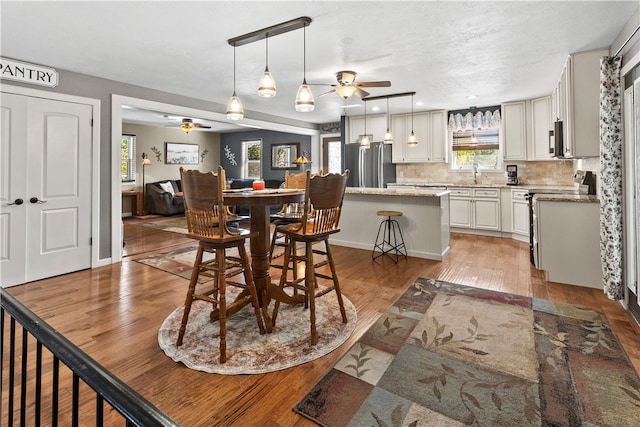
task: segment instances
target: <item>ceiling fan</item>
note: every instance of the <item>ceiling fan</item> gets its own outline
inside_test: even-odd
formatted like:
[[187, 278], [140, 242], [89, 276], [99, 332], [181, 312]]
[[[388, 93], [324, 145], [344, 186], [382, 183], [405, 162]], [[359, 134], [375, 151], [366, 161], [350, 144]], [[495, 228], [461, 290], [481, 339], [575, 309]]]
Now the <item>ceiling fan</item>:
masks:
[[183, 118], [181, 123], [179, 127], [184, 131], [187, 133], [194, 129], [209, 129], [212, 127], [210, 126], [204, 125], [193, 121], [193, 119], [187, 118]]
[[342, 98], [347, 99], [354, 94], [358, 95], [361, 98], [366, 98], [370, 93], [360, 88], [363, 87], [390, 87], [392, 82], [388, 81], [355, 82], [357, 73], [353, 71], [340, 71], [336, 73], [336, 78], [339, 84], [333, 84], [333, 89], [318, 96], [324, 96], [335, 92], [339, 94]]

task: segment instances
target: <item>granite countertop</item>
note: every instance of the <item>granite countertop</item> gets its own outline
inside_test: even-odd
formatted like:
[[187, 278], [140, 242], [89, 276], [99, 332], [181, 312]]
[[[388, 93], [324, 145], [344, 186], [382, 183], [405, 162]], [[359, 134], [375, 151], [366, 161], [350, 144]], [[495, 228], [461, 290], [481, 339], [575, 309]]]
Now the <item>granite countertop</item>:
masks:
[[569, 193], [577, 192], [577, 188], [574, 186], [525, 184], [511, 185], [507, 185], [506, 183], [500, 184], [484, 184], [480, 183], [476, 184], [470, 183], [454, 183], [420, 182], [397, 182], [388, 184], [388, 185], [399, 186], [404, 186], [423, 187], [427, 188], [432, 187], [440, 187], [455, 188], [459, 187], [468, 188], [506, 188], [520, 190], [526, 190], [535, 189], [538, 193], [542, 193], [546, 190], [553, 191], [566, 191]]
[[534, 202], [537, 201], [564, 201], [569, 202], [592, 203], [599, 203], [599, 199], [597, 195], [575, 194], [551, 194], [537, 193], [533, 198]]
[[408, 189], [388, 188], [374, 188], [366, 187], [362, 188], [358, 187], [347, 187], [344, 194], [360, 194], [373, 195], [396, 196], [405, 196], [428, 197], [440, 197], [451, 192], [447, 190], [423, 188], [421, 189], [406, 188]]

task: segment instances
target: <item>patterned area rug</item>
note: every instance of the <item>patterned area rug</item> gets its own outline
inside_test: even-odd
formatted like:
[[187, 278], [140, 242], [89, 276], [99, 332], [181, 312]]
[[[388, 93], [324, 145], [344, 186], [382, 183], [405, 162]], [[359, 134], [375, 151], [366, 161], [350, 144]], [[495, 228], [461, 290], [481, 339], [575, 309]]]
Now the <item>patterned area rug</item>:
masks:
[[[167, 355], [175, 361], [183, 363], [189, 368], [210, 373], [227, 374], [255, 374], [277, 371], [308, 362], [328, 354], [346, 341], [355, 328], [357, 319], [356, 309], [347, 298], [343, 296], [348, 322], [343, 324], [335, 294], [331, 292], [316, 300], [316, 311], [319, 342], [314, 346], [310, 346], [309, 312], [301, 305], [280, 305], [277, 324], [272, 333], [260, 335], [253, 309], [248, 305], [227, 319], [227, 363], [219, 364], [219, 324], [209, 320], [211, 305], [202, 301], [194, 301], [182, 346], [175, 346], [184, 306], [177, 308], [163, 323], [158, 333], [159, 345]], [[239, 290], [228, 286], [227, 298], [234, 297]], [[268, 311], [272, 312], [273, 303]]]
[[179, 233], [183, 234], [187, 234], [188, 232], [186, 220], [185, 216], [179, 216], [175, 217], [165, 218], [160, 219], [141, 222], [135, 224], [141, 226]]
[[[186, 247], [155, 253], [152, 255], [134, 259], [134, 261], [160, 269], [169, 273], [174, 274], [189, 280], [190, 279], [198, 245], [193, 245]], [[283, 255], [284, 251], [282, 247], [276, 247], [274, 250], [274, 259]], [[213, 279], [205, 276], [200, 276], [198, 280], [200, 284]], [[203, 259], [207, 261], [215, 256], [210, 253], [203, 253]], [[227, 254], [237, 256], [237, 249], [228, 249]], [[249, 253], [249, 246], [247, 242], [246, 248]]]
[[610, 328], [603, 313], [592, 309], [474, 288], [428, 279], [419, 279], [362, 337], [320, 382], [293, 409], [323, 426], [416, 426], [420, 425], [447, 426], [521, 426], [525, 425], [584, 426], [637, 426], [640, 421], [640, 380]]

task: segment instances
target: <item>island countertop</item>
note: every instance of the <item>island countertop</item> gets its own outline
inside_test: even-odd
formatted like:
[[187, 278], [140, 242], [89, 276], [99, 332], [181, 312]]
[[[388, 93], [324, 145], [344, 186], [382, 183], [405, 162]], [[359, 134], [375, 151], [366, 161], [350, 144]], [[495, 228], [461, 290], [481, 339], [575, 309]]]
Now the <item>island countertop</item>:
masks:
[[417, 188], [388, 188], [358, 187], [347, 187], [344, 194], [352, 194], [392, 196], [403, 196], [426, 197], [440, 197], [451, 192], [445, 189], [423, 188], [415, 189]]

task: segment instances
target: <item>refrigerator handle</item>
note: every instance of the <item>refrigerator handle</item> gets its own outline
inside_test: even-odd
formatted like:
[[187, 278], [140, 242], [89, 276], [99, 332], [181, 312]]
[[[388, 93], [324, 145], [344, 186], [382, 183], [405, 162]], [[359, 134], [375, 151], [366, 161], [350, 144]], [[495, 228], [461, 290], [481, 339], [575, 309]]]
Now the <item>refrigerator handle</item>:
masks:
[[378, 147], [379, 152], [378, 159], [378, 187], [380, 188], [384, 188], [384, 144], [380, 143]]
[[359, 154], [358, 158], [359, 164], [359, 184], [358, 182], [359, 187], [364, 187], [365, 185], [365, 170], [364, 172], [365, 165], [364, 158], [365, 154], [364, 147], [360, 147], [359, 150]]

